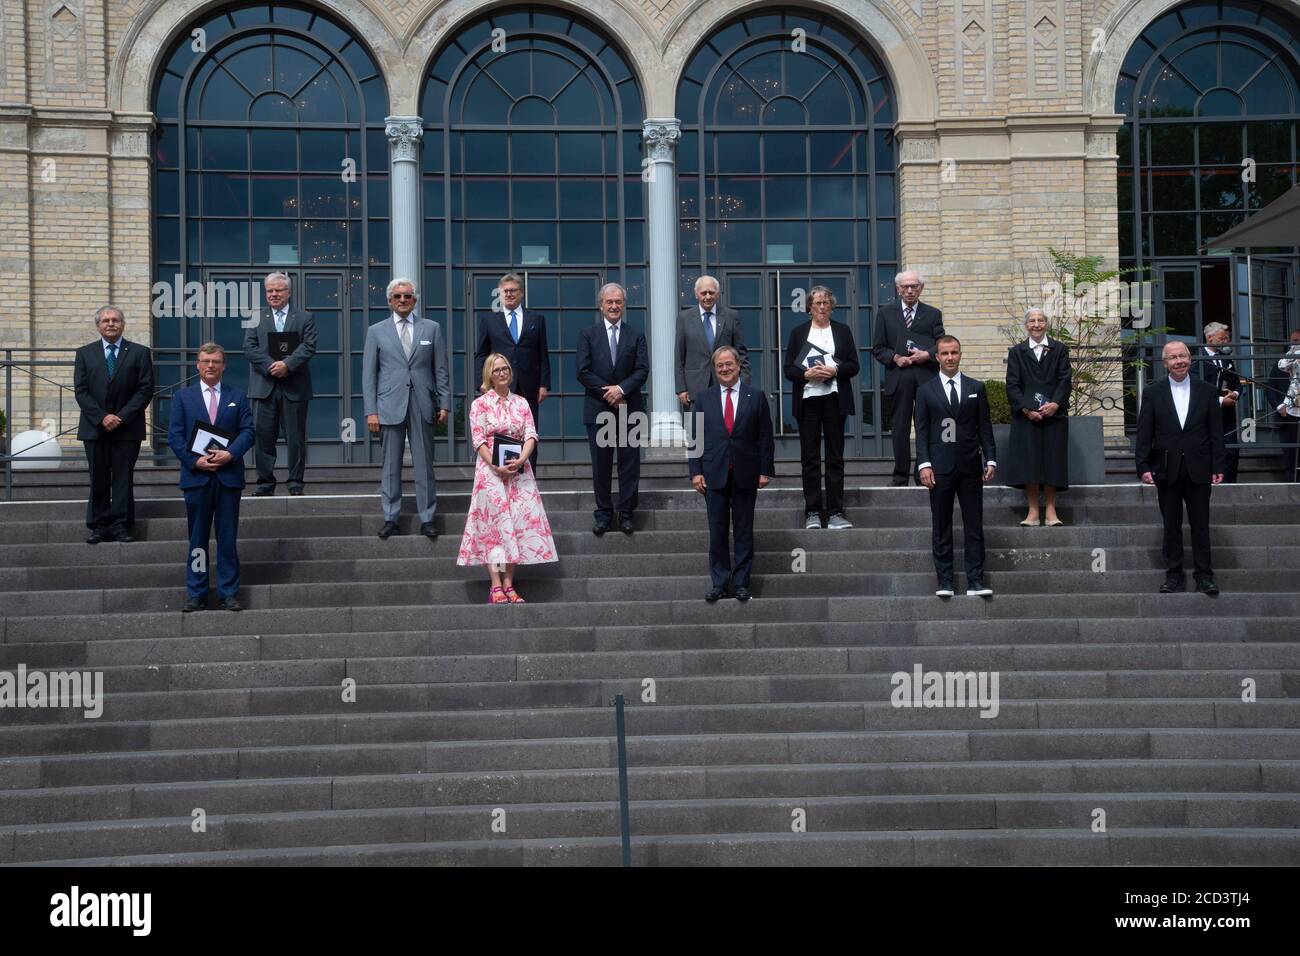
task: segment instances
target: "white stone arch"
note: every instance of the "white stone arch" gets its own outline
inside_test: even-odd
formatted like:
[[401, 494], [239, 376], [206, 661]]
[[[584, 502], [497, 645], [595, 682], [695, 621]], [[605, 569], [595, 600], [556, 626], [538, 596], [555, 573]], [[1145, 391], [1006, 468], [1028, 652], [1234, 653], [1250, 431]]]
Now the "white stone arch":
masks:
[[662, 115], [674, 116], [677, 85], [690, 57], [704, 40], [725, 22], [742, 13], [757, 12], [768, 6], [786, 9], [814, 9], [832, 16], [869, 43], [880, 58], [889, 76], [898, 105], [898, 121], [902, 123], [933, 122], [937, 115], [938, 96], [932, 65], [913, 30], [885, 0], [838, 0], [834, 3], [799, 1], [777, 3], [767, 0], [693, 0], [666, 26], [661, 84], [667, 86]]
[[[649, 79], [660, 72], [659, 54], [653, 26], [636, 10], [619, 0], [607, 0], [601, 17], [592, 16], [592, 7], [568, 0], [546, 0], [545, 5], [575, 16], [608, 35], [621, 49], [640, 91], [646, 116], [655, 116], [656, 105], [651, 101]], [[479, 16], [492, 10], [519, 6], [523, 0], [450, 0], [427, 13], [415, 31], [408, 51], [407, 62], [414, 75], [414, 89], [409, 102], [403, 100], [402, 109], [410, 115], [419, 115], [424, 81], [436, 55], [448, 40]]]
[[[1133, 44], [1141, 33], [1162, 14], [1189, 1], [1187, 0], [1121, 0], [1099, 26], [1104, 44], [1100, 53], [1091, 53], [1084, 72], [1084, 105], [1094, 114], [1113, 115], [1116, 90], [1121, 66]], [[1300, 19], [1300, 0], [1270, 0], [1269, 4]], [[1090, 35], [1087, 42], [1095, 42]]]
[[[213, 9], [228, 5], [231, 0], [148, 0], [129, 25], [111, 63], [108, 84], [108, 107], [116, 112], [143, 114], [152, 113], [151, 97], [155, 79], [164, 55], [179, 35]], [[359, 0], [296, 0], [332, 14], [362, 42], [366, 44], [382, 74], [388, 91], [390, 114], [398, 98], [395, 83], [401, 76], [402, 55], [388, 25]]]

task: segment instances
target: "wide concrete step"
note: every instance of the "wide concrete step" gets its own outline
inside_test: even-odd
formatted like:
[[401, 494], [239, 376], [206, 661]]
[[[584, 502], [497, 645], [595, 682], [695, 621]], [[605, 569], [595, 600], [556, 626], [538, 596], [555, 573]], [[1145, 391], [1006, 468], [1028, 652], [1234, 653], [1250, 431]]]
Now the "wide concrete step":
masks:
[[[650, 836], [786, 833], [799, 818], [810, 834], [924, 831], [1067, 829], [1091, 824], [1093, 810], [1100, 804], [1107, 810], [1107, 833], [1141, 828], [1292, 828], [1300, 810], [1300, 795], [1242, 794], [1167, 795], [1159, 794], [1030, 794], [995, 795], [929, 795], [905, 797], [835, 797], [630, 801], [630, 830], [639, 841]], [[618, 804], [610, 802], [298, 811], [281, 813], [206, 815], [202, 831], [195, 832], [194, 817], [93, 821], [0, 827], [0, 865], [83, 858], [179, 853], [212, 854], [243, 850], [471, 841], [606, 838], [619, 832]]]

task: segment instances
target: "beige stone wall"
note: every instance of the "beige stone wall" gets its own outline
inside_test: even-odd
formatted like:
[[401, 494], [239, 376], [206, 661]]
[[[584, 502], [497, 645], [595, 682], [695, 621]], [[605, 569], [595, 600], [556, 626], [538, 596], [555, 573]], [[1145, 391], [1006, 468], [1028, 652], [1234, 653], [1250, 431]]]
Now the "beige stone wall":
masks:
[[[1054, 244], [1115, 258], [1116, 238], [1113, 121], [1109, 116], [1110, 61], [1123, 51], [1092, 49], [1097, 28], [1132, 37], [1172, 0], [841, 0], [811, 5], [832, 12], [874, 39], [895, 80], [899, 101], [901, 243], [905, 260], [930, 276], [927, 298], [944, 308], [950, 327], [965, 339], [972, 374], [1000, 375], [1008, 290], [1023, 264]], [[84, 344], [92, 334], [88, 317], [103, 301], [115, 300], [128, 312], [128, 336], [147, 342], [151, 263], [148, 96], [153, 67], [172, 36], [213, 5], [205, 0], [29, 0], [0, 9], [0, 290], [0, 347], [62, 348]], [[677, 72], [703, 36], [733, 13], [763, 5], [733, 0], [598, 0], [565, 7], [591, 13], [623, 42], [643, 81], [648, 116], [672, 116]], [[388, 76], [394, 115], [418, 113], [419, 79], [436, 48], [460, 23], [495, 4], [479, 0], [318, 0], [368, 39]], [[58, 415], [55, 391], [32, 385], [12, 410], [21, 425]], [[55, 179], [41, 180], [48, 160], [54, 162]]]

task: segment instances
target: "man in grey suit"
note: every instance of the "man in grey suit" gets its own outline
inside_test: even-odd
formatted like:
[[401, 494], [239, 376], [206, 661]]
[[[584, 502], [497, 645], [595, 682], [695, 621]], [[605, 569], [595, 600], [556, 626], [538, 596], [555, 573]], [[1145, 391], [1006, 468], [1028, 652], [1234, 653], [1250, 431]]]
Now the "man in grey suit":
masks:
[[434, 541], [438, 535], [434, 525], [436, 490], [433, 461], [434, 425], [446, 423], [450, 407], [450, 375], [447, 349], [439, 323], [415, 315], [416, 295], [413, 281], [398, 277], [388, 284], [387, 297], [393, 314], [368, 328], [364, 349], [363, 370], [364, 408], [370, 433], [382, 435], [383, 462], [381, 496], [386, 520], [378, 535], [382, 540], [400, 532], [398, 522], [401, 506], [401, 472], [404, 442], [409, 437], [412, 455], [421, 534]]
[[716, 348], [728, 346], [735, 350], [739, 358], [742, 380], [750, 383], [750, 371], [746, 347], [743, 341], [740, 318], [736, 310], [718, 305], [719, 285], [713, 276], [701, 275], [694, 284], [694, 292], [699, 306], [683, 309], [678, 316], [676, 334], [675, 389], [684, 408], [716, 384], [712, 357]]
[[[258, 323], [246, 331], [243, 347], [249, 366], [248, 396], [252, 403], [255, 422], [255, 463], [258, 475], [255, 496], [273, 496], [276, 484], [275, 469], [278, 439], [282, 426], [286, 438], [288, 457], [288, 490], [290, 495], [303, 495], [307, 439], [308, 404], [313, 394], [309, 363], [316, 350], [317, 335], [314, 319], [310, 313], [293, 308], [290, 303], [291, 279], [284, 272], [272, 272], [265, 277], [263, 285], [267, 306]], [[291, 344], [279, 335], [297, 340], [288, 352], [279, 351]]]

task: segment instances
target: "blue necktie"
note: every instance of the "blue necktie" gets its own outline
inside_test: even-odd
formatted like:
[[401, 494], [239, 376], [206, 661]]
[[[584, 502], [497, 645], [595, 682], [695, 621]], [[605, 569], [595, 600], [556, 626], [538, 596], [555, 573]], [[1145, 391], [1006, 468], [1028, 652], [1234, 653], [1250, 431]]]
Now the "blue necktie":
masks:
[[514, 342], [517, 344], [519, 340], [519, 332], [516, 313], [513, 309], [510, 313], [510, 320], [509, 325], [510, 333]]
[[108, 376], [110, 380], [114, 377], [116, 369], [117, 353], [117, 343], [110, 343], [108, 347], [107, 364]]
[[704, 330], [708, 347], [711, 353], [715, 346], [715, 332], [711, 321], [713, 314], [711, 311], [706, 311], [703, 315], [703, 320]]

